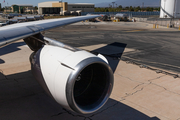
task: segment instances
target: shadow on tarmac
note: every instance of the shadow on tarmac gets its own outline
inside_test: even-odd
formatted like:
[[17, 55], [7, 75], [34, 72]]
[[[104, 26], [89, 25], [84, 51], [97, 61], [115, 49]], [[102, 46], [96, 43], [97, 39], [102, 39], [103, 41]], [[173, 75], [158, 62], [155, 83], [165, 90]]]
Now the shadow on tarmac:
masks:
[[[23, 42], [16, 42], [18, 43], [13, 43], [9, 45], [5, 46], [1, 48], [0, 49], [0, 56], [11, 53], [17, 51], [22, 50], [19, 48], [18, 47], [25, 45], [27, 45]], [[5, 62], [5, 61], [1, 59], [0, 60], [0, 64], [6, 63]]]
[[20, 73], [4, 76], [2, 70], [2, 73], [0, 73], [0, 106], [0, 113], [1, 119], [12, 119], [41, 120], [57, 120], [61, 119], [72, 120], [80, 120], [84, 119], [89, 120], [140, 120], [160, 120], [156, 117], [152, 118], [139, 111], [120, 102], [113, 99], [109, 99], [109, 100], [105, 105], [105, 106], [95, 113], [87, 115], [85, 115], [74, 113], [63, 108], [58, 104], [50, 97], [47, 95], [35, 79], [31, 72], [32, 71], [28, 71]]
[[10, 53], [21, 50], [20, 48], [17, 48], [24, 45], [27, 45], [23, 42], [16, 42], [18, 43], [13, 43], [9, 45], [5, 46], [1, 48], [0, 49], [0, 56]]
[[16, 42], [18, 43], [13, 43], [9, 45], [5, 46], [1, 48], [0, 49], [0, 56], [11, 53], [17, 51], [22, 50], [19, 48], [18, 47], [25, 45], [27, 45], [23, 42]]
[[127, 45], [127, 44], [115, 42], [113, 43], [107, 45], [107, 46], [91, 51], [92, 53], [97, 54], [99, 53], [106, 57], [106, 58], [108, 61], [111, 68], [113, 72], [114, 73], [116, 69], [122, 55]]
[[6, 63], [5, 62], [5, 61], [1, 59], [0, 60], [0, 64]]

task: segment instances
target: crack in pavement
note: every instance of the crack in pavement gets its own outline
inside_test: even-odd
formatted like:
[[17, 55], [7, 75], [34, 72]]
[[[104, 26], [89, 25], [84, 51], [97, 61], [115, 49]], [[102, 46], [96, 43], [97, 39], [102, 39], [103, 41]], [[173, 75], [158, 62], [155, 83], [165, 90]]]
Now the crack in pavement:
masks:
[[82, 115], [75, 115], [69, 111], [63, 108], [64, 112], [65, 111], [70, 115], [74, 117], [77, 117], [84, 118], [84, 120], [88, 119], [91, 120], [93, 120], [89, 117], [86, 117]]
[[141, 89], [129, 94], [125, 93], [128, 95], [126, 96], [125, 97], [131, 96], [137, 93], [138, 92], [142, 91], [144, 88], [141, 88]]
[[[25, 88], [20, 85], [19, 86], [19, 81], [18, 80], [14, 78], [13, 80], [17, 83], [18, 87], [23, 89], [27, 91], [30, 91], [32, 93], [26, 96], [22, 96], [25, 97], [36, 95], [36, 93], [27, 89], [28, 88]], [[5, 77], [6, 80], [9, 80], [6, 75], [4, 75], [3, 70], [0, 69], [0, 73]], [[20, 79], [22, 79], [21, 77]]]
[[149, 80], [148, 79], [149, 83], [148, 85], [152, 84], [162, 88], [166, 91], [167, 91], [174, 94], [180, 95], [180, 94], [175, 92], [171, 91], [164, 87], [159, 85], [152, 82], [154, 80], [160, 79], [162, 77], [167, 76], [165, 75], [163, 76], [161, 76], [155, 79]]
[[[140, 84], [134, 87], [133, 90], [135, 90], [136, 89], [142, 85], [148, 84], [147, 85], [153, 84], [159, 87], [162, 87], [162, 86], [154, 84], [154, 83], [151, 82], [154, 80], [156, 80], [162, 77], [167, 76], [165, 75], [152, 79], [148, 80], [149, 83], [145, 83], [144, 81], [144, 83], [139, 81], [134, 80], [128, 77], [122, 76], [124, 75], [116, 74], [122, 77], [126, 78], [132, 81], [140, 83]], [[139, 90], [136, 91], [132, 93], [127, 94], [129, 93], [126, 93], [126, 96], [122, 97], [120, 97], [124, 99], [135, 94], [141, 91], [143, 91], [143, 89], [147, 86], [143, 87]], [[167, 89], [163, 87], [165, 90], [167, 90]]]
[[66, 112], [63, 112], [50, 116], [53, 117], [59, 116], [65, 113], [68, 113]]
[[22, 98], [25, 98], [30, 97], [35, 95], [30, 94], [32, 95], [23, 96], [15, 98], [8, 99], [0, 101], [0, 103], [3, 103], [1, 104], [9, 102], [12, 101], [10, 102], [18, 100]]
[[21, 85], [20, 84], [18, 80], [14, 78], [13, 80], [16, 82], [18, 87], [26, 91], [31, 92], [25, 96], [22, 97], [25, 97], [32, 96], [36, 95], [36, 93], [26, 88]]
[[18, 83], [19, 83], [19, 81], [15, 79], [13, 80]]
[[130, 94], [126, 93], [126, 96], [121, 97], [121, 99], [124, 99], [120, 101], [126, 100], [127, 97], [132, 96], [137, 93], [141, 91], [143, 91], [144, 88], [140, 88], [142, 89], [136, 91], [132, 93], [128, 93]]
[[26, 88], [25, 88], [20, 85], [19, 86], [19, 81], [18, 80], [14, 78], [15, 79], [8, 79], [6, 75], [4, 75], [3, 70], [0, 69], [0, 73], [4, 76], [6, 80], [15, 81], [16, 82], [18, 87], [24, 90], [29, 91], [31, 92], [27, 95], [22, 96], [17, 98], [10, 99], [5, 101], [3, 100], [0, 102], [3, 103], [9, 101], [16, 100], [16, 99], [28, 97], [36, 95], [35, 93], [31, 91]]
[[7, 81], [8, 79], [6, 75], [4, 75], [3, 70], [0, 69], [0, 73], [4, 76]]
[[[138, 88], [139, 87], [143, 85], [146, 85], [144, 86], [139, 90], [137, 90], [137, 91], [130, 94], [127, 94], [126, 92], [126, 96], [120, 98], [122, 98], [126, 100], [126, 98], [135, 94], [141, 91], [145, 88], [151, 84], [156, 86], [159, 87], [163, 88], [164, 90], [177, 95], [180, 95], [180, 94], [169, 90], [165, 87], [162, 86], [152, 82], [156, 80], [157, 80], [163, 77], [167, 76], [168, 75], [164, 75], [160, 76], [156, 78], [148, 80], [149, 83], [147, 83], [145, 82], [138, 85], [133, 88], [133, 90]], [[136, 81], [129, 78], [129, 80], [137, 82], [138, 82], [140, 81]], [[127, 78], [129, 77], [127, 77], [120, 75], [122, 77]], [[176, 119], [179, 120], [180, 120], [180, 118]]]
[[133, 89], [135, 89], [142, 85], [146, 84], [145, 83], [141, 83], [143, 84], [140, 84], [134, 87]]
[[125, 76], [118, 74], [116, 75], [118, 75], [125, 78], [129, 79], [131, 81], [137, 82], [142, 84], [144, 82], [137, 81]]
[[[171, 91], [164, 87], [154, 83], [152, 81], [159, 79], [165, 76], [166, 76], [168, 75], [163, 75], [153, 79], [148, 80], [149, 83], [147, 83], [143, 82], [145, 83], [137, 81], [132, 79], [128, 77], [123, 76], [119, 74], [116, 75], [118, 75], [125, 78], [129, 79], [129, 80], [141, 83], [141, 84], [138, 85], [133, 88], [134, 89], [136, 89], [142, 85], [148, 84], [147, 85], [147, 86], [142, 87], [141, 90], [135, 91], [137, 92], [132, 93], [133, 95], [138, 92], [141, 91], [146, 87], [151, 84], [152, 84], [159, 87], [163, 88], [164, 90], [174, 94], [180, 95], [180, 94], [175, 92]], [[127, 97], [126, 95], [125, 97]], [[126, 92], [126, 94], [127, 94], [127, 93]], [[128, 93], [128, 95], [129, 95], [129, 94]], [[131, 95], [131, 94], [130, 93], [130, 95]]]
[[148, 80], [148, 82], [152, 83], [152, 81], [159, 79], [167, 75], [163, 75], [161, 76], [160, 76], [156, 78]]
[[[167, 75], [163, 75], [161, 76], [160, 76], [156, 78], [148, 80], [149, 83], [145, 83], [145, 82], [142, 84], [137, 85], [134, 89], [139, 87], [139, 86], [147, 84], [148, 85], [153, 84], [159, 87], [162, 87], [162, 86], [156, 84], [151, 81], [159, 79], [165, 76]], [[164, 88], [164, 90], [168, 90], [167, 89], [163, 87]], [[144, 88], [147, 86], [143, 87]]]
[[111, 108], [117, 105], [118, 103], [119, 105], [119, 102], [124, 100], [125, 99], [118, 101], [114, 104], [110, 106], [105, 109], [104, 109], [101, 111], [89, 116], [90, 117], [88, 117], [81, 115], [75, 115], [71, 112], [63, 108], [63, 110], [66, 112], [61, 112], [55, 115], [53, 115], [50, 117], [55, 117], [66, 113], [74, 117], [77, 117], [84, 118], [84, 120], [92, 120], [92, 116], [93, 117], [104, 112], [105, 111], [106, 111]]
[[90, 116], [90, 118], [102, 113], [105, 111], [106, 111], [111, 108], [119, 104], [119, 102], [124, 100], [125, 99], [118, 101], [114, 104], [101, 111], [94, 114]]
[[75, 115], [71, 112], [67, 110], [64, 108], [62, 109], [66, 112], [61, 112], [57, 114], [50, 116], [52, 117], [56, 117], [66, 113], [74, 117], [77, 117], [84, 118], [84, 120], [88, 119], [91, 120], [93, 120], [89, 117], [86, 117], [82, 115]]
[[[145, 84], [147, 84], [147, 85], [141, 88], [140, 90], [138, 90], [132, 93], [128, 94], [126, 93], [126, 96], [120, 98], [126, 100], [127, 97], [129, 97], [129, 96], [133, 96], [134, 94], [138, 93], [138, 92], [143, 91], [145, 87], [147, 87], [148, 85], [153, 84], [156, 85], [156, 84], [155, 84], [151, 81], [159, 79], [162, 77], [166, 76], [166, 75], [161, 76], [153, 79], [154, 79], [148, 80], [149, 83], [148, 84], [147, 83], [142, 83], [134, 87], [133, 90], [138, 88], [140, 86]], [[135, 80], [133, 80], [129, 78], [129, 80], [131, 80], [131, 81], [135, 81]], [[158, 87], [162, 87], [163, 86], [157, 85]], [[164, 88], [166, 90], [169, 91], [166, 88]], [[149, 109], [146, 108], [145, 109], [149, 110]], [[180, 118], [176, 120], [180, 120]], [[124, 77], [124, 78], [127, 78], [127, 77]], [[139, 82], [139, 81], [136, 81], [136, 82]], [[161, 115], [162, 116], [160, 113], [159, 115]], [[163, 116], [164, 118], [165, 116]], [[158, 114], [158, 113], [155, 113]], [[144, 108], [144, 107], [143, 107]], [[151, 110], [150, 110], [151, 111]]]

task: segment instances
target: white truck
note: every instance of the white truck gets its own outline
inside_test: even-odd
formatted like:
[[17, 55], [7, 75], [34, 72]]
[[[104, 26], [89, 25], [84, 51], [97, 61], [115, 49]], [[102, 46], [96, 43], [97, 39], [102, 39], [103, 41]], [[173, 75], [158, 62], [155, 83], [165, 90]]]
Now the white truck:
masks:
[[1, 27], [6, 25], [7, 24], [0, 21], [0, 27]]

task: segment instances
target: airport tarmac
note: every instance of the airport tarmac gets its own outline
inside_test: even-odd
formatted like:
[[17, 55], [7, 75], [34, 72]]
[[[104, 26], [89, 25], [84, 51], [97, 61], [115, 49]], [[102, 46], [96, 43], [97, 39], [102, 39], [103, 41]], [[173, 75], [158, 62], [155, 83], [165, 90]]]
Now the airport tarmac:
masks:
[[127, 60], [136, 62], [144, 64], [174, 72], [179, 73], [180, 71], [180, 66], [179, 62], [180, 58], [180, 55], [178, 51], [180, 51], [179, 43], [180, 31], [176, 29], [163, 27], [160, 26], [158, 29], [153, 29], [153, 24], [135, 22], [137, 23], [129, 22], [120, 22], [114, 23], [112, 22], [107, 24], [103, 22], [101, 23], [88, 23], [77, 23], [73, 25], [65, 27], [59, 28], [46, 32], [45, 36], [55, 39], [67, 44], [77, 47], [93, 45], [100, 44], [107, 44], [118, 43], [127, 44], [126, 48], [129, 48], [135, 50], [122, 55], [122, 58]]
[[[32, 52], [25, 44], [22, 40], [2, 48], [0, 48], [0, 71], [1, 69], [0, 78], [0, 118], [3, 120], [15, 119], [22, 120], [68, 120], [125, 120], [179, 120], [180, 118], [180, 78], [174, 78], [173, 76], [155, 71], [134, 63], [137, 63], [161, 70], [167, 71], [174, 74], [178, 74], [179, 57], [178, 53], [179, 49], [178, 45], [179, 31], [175, 29], [169, 29], [162, 27], [158, 29], [152, 29], [152, 25], [144, 23], [78, 23], [71, 25], [51, 30], [46, 32], [45, 36], [52, 38], [73, 46], [90, 51], [98, 52], [106, 56], [111, 62], [109, 63], [115, 66], [113, 66], [115, 82], [114, 83], [114, 88], [111, 96], [106, 105], [94, 114], [84, 115], [74, 113], [63, 108], [59, 105], [47, 95], [32, 75], [30, 69], [29, 57]], [[166, 67], [162, 65], [167, 64]]]

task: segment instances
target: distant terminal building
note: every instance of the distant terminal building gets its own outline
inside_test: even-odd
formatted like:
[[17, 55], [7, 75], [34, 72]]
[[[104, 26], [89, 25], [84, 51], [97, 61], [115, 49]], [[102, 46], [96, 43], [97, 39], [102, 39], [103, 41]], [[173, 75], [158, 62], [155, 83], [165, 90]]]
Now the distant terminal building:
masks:
[[34, 13], [38, 12], [34, 9], [33, 5], [23, 4], [15, 4], [11, 6], [6, 6], [7, 8], [3, 11], [6, 13], [21, 13], [19, 14], [28, 13]]
[[83, 12], [94, 12], [94, 9], [95, 5], [94, 4], [86, 3], [75, 3], [73, 4], [68, 4], [68, 11], [77, 11], [81, 10]]
[[94, 4], [84, 3], [78, 3], [70, 4], [66, 2], [54, 1], [51, 1], [47, 2], [43, 2], [38, 4], [38, 13], [41, 14], [59, 14], [64, 15], [66, 13], [81, 12], [94, 12], [94, 6], [95, 6]]

